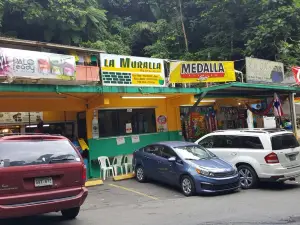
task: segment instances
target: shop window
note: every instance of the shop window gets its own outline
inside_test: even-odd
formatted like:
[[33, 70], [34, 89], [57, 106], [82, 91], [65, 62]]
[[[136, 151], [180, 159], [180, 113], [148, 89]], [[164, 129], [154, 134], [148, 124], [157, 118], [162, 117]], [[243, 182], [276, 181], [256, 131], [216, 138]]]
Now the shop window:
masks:
[[156, 132], [156, 128], [155, 109], [134, 109], [130, 110], [124, 109], [119, 110], [100, 110], [98, 115], [99, 121], [99, 131], [100, 137], [105, 137], [136, 134], [154, 133]]

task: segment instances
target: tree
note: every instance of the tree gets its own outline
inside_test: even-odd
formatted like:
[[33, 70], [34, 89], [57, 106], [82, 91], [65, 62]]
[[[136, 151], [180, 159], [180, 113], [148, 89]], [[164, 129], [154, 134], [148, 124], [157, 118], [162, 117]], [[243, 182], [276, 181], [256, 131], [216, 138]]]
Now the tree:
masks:
[[289, 67], [300, 63], [300, 30], [298, 26], [300, 22], [300, 0], [6, 0], [0, 2], [0, 32], [4, 35], [27, 39], [77, 45], [100, 49], [110, 53], [184, 60], [238, 60], [236, 66], [238, 70], [242, 70], [245, 65], [244, 59], [247, 55], [264, 59], [283, 61]]
[[98, 2], [95, 0], [89, 0], [85, 1], [81, 0], [6, 0], [4, 4], [4, 10], [2, 32], [9, 35], [9, 34], [14, 33], [16, 37], [35, 40], [61, 43], [68, 44], [78, 44], [83, 40], [96, 40], [103, 37], [107, 34], [106, 27], [106, 11], [100, 8]]

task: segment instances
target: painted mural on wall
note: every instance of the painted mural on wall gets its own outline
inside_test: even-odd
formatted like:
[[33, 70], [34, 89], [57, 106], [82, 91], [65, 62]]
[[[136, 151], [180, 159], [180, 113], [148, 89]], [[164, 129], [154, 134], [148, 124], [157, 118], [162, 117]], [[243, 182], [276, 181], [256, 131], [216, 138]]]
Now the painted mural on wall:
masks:
[[[204, 135], [213, 131], [217, 130], [217, 126], [216, 113], [213, 107], [211, 106], [198, 106], [192, 111], [191, 112], [192, 107], [180, 107], [182, 128], [183, 135], [186, 140], [193, 141], [198, 139]], [[189, 116], [187, 120], [183, 120], [185, 116]]]
[[20, 77], [36, 79], [56, 79], [71, 80], [75, 80], [76, 76], [76, 70], [75, 57], [70, 55], [66, 55], [47, 53], [43, 52], [31, 51], [15, 49], [4, 48], [0, 48], [0, 76], [5, 77], [5, 76]]
[[165, 86], [164, 63], [162, 59], [148, 58], [140, 57], [124, 56], [108, 54], [100, 54], [101, 63], [102, 81], [103, 85], [108, 86], [153, 86], [155, 87], [160, 86]]

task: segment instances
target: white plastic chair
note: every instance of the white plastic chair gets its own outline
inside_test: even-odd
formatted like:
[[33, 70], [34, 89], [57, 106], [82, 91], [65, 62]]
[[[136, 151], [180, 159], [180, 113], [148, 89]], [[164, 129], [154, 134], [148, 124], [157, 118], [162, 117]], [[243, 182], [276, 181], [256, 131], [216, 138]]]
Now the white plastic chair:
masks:
[[123, 176], [123, 169], [122, 165], [123, 155], [118, 155], [120, 156], [115, 156], [113, 160], [112, 166], [114, 169], [114, 173], [116, 177], [118, 174], [118, 169], [119, 167]]
[[133, 156], [132, 154], [128, 154], [130, 155], [126, 155], [124, 158], [124, 162], [123, 165], [125, 169], [125, 173], [128, 174], [128, 172], [133, 172], [132, 165]]
[[110, 163], [109, 158], [105, 156], [100, 156], [102, 157], [98, 157], [98, 161], [100, 166], [100, 179], [102, 176], [102, 170], [103, 172], [103, 180], [106, 180], [106, 177], [108, 177], [110, 170], [112, 174], [114, 177], [114, 170]]

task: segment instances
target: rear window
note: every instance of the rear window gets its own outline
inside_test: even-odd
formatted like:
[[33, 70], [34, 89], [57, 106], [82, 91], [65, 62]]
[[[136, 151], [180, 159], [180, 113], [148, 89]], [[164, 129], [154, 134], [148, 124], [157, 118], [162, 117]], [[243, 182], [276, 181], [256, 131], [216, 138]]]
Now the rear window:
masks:
[[293, 134], [283, 134], [281, 135], [277, 135], [272, 137], [271, 139], [272, 145], [272, 149], [275, 150], [281, 150], [286, 149], [299, 147], [299, 144], [297, 140]]
[[23, 166], [30, 165], [46, 164], [55, 163], [64, 163], [80, 161], [80, 157], [74, 149], [68, 140], [40, 140], [36, 141], [14, 141], [0, 142], [0, 168], [3, 167]]

